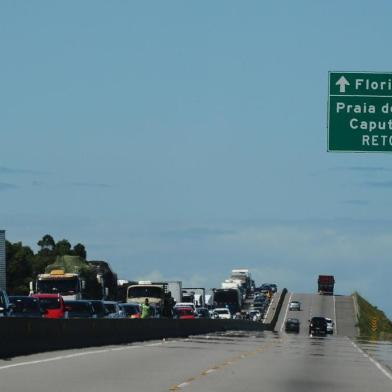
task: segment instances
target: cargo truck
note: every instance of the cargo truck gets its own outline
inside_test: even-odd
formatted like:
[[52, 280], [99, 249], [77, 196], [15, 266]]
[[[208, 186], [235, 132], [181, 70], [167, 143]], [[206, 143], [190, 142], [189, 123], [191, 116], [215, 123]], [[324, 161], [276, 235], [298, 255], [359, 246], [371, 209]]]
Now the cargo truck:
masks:
[[38, 274], [36, 279], [30, 283], [30, 294], [59, 294], [66, 300], [95, 299], [115, 299], [117, 287], [117, 277], [110, 268], [109, 264], [103, 261], [95, 261], [89, 262], [77, 256], [59, 256], [54, 263], [47, 266], [44, 273]]
[[[169, 286], [168, 282], [159, 282], [143, 281], [139, 281], [138, 284], [129, 286], [127, 290], [127, 303], [134, 303], [143, 304], [147, 298], [150, 305], [155, 308], [159, 315], [165, 317], [172, 317], [172, 313], [174, 305], [174, 300], [169, 290]], [[171, 288], [173, 289], [173, 285]]]
[[239, 281], [240, 283], [241, 290], [242, 290], [245, 296], [249, 296], [254, 290], [254, 286], [255, 286], [254, 282], [251, 278], [251, 274], [249, 270], [247, 269], [234, 269], [231, 271], [231, 275], [230, 280], [235, 281]]
[[200, 288], [194, 287], [196, 288], [184, 288], [183, 291], [183, 302], [192, 302], [195, 306], [196, 307], [205, 307], [205, 288]]
[[322, 295], [333, 295], [334, 293], [334, 288], [335, 280], [333, 275], [319, 275], [318, 280], [318, 293]]
[[228, 308], [232, 314], [234, 314], [241, 311], [242, 303], [242, 297], [241, 293], [239, 289], [213, 289], [213, 302], [215, 308]]

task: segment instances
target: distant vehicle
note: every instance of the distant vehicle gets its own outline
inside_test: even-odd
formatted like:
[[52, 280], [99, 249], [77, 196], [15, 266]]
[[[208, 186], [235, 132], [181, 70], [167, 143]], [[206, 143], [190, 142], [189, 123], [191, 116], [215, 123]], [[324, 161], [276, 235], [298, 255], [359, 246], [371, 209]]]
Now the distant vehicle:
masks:
[[168, 290], [168, 282], [163, 282], [139, 281], [138, 285], [132, 285], [128, 287], [127, 292], [127, 302], [134, 303], [144, 304], [146, 298], [149, 300], [149, 304], [156, 307], [156, 311], [163, 316], [170, 317], [172, 313], [172, 309], [174, 304], [174, 301], [171, 294]]
[[289, 310], [292, 311], [300, 311], [301, 309], [301, 303], [298, 301], [291, 301], [289, 305]]
[[0, 288], [0, 317], [6, 316], [10, 316], [12, 314], [12, 310], [14, 305], [12, 304], [11, 303], [7, 294], [5, 290], [1, 290]]
[[323, 317], [312, 317], [309, 324], [309, 335], [314, 336], [326, 336], [327, 334], [327, 322], [325, 318]]
[[278, 289], [277, 285], [275, 284], [269, 284], [269, 285], [271, 289], [272, 293], [276, 293]]
[[259, 295], [255, 297], [253, 301], [254, 306], [258, 306], [263, 307], [268, 301], [267, 297], [266, 297], [262, 295]]
[[174, 307], [174, 309], [180, 307], [190, 307], [194, 310], [192, 311], [196, 311], [196, 307], [194, 303], [192, 302], [179, 302], [181, 303], [176, 303]]
[[41, 309], [44, 311], [43, 318], [54, 318], [56, 319], [65, 317], [65, 311], [66, 313], [64, 301], [60, 294], [34, 294], [30, 296], [39, 299]]
[[231, 314], [229, 309], [227, 308], [215, 308], [214, 311], [215, 314], [219, 316], [217, 317], [220, 319], [230, 319], [232, 318], [232, 314]]
[[247, 269], [232, 269], [230, 279], [234, 281], [240, 281], [240, 286], [245, 296], [249, 295], [254, 289], [254, 282], [251, 278], [251, 274], [249, 270]]
[[273, 290], [272, 289], [270, 285], [270, 284], [265, 283], [263, 284], [262, 284], [258, 290], [260, 293], [265, 294], [266, 294]]
[[216, 308], [224, 308], [228, 307], [233, 315], [237, 312], [241, 311], [242, 303], [243, 298], [239, 289], [213, 289], [214, 297], [214, 304]]
[[78, 256], [64, 255], [66, 256], [58, 256], [54, 262], [46, 266], [45, 273], [38, 274], [36, 280], [30, 282], [30, 292], [37, 294], [60, 294], [64, 300], [95, 299], [114, 299], [117, 293], [117, 276], [111, 269], [108, 263], [104, 261], [87, 261]]
[[120, 303], [119, 306], [122, 313], [122, 316], [126, 318], [136, 319], [140, 319], [141, 313], [141, 308], [139, 304], [137, 303]]
[[333, 275], [319, 275], [318, 280], [318, 293], [324, 295], [333, 295], [334, 291], [334, 288], [335, 280]]
[[285, 327], [285, 331], [288, 332], [294, 332], [299, 333], [300, 329], [300, 321], [296, 318], [289, 318], [286, 320]]
[[106, 310], [107, 314], [106, 318], [121, 318], [122, 316], [121, 310], [118, 303], [114, 301], [104, 301], [104, 306]]
[[104, 302], [100, 300], [90, 300], [91, 303], [93, 307], [94, 314], [96, 318], [103, 318], [107, 317], [109, 313], [108, 312], [105, 307]]
[[173, 318], [180, 319], [194, 319], [196, 318], [194, 310], [190, 307], [178, 307], [173, 309]]
[[199, 318], [210, 318], [210, 314], [208, 309], [206, 308], [197, 308], [196, 313], [196, 317]]
[[96, 315], [92, 304], [91, 301], [87, 300], [66, 300], [65, 302], [64, 300], [67, 317], [68, 318], [96, 318]]
[[325, 319], [327, 323], [327, 333], [329, 334], [333, 334], [334, 332], [334, 321], [330, 318], [325, 318]]
[[261, 321], [261, 320], [263, 316], [261, 311], [259, 310], [252, 310], [250, 311], [249, 312], [249, 319], [253, 321]]
[[10, 296], [9, 299], [13, 306], [12, 317], [41, 318], [43, 317], [44, 311], [41, 309], [39, 299], [37, 298], [33, 298], [29, 296]]

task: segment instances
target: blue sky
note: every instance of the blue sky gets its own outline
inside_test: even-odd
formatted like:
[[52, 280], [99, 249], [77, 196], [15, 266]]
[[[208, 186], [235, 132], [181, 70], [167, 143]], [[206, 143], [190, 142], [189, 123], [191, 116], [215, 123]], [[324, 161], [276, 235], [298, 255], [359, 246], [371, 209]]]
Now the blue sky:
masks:
[[392, 56], [389, 47], [391, 2], [317, 1], [246, 1], [151, 2], [95, 1], [3, 1], [0, 6], [0, 223], [10, 241], [22, 241], [32, 247], [46, 233], [86, 245], [90, 259], [107, 259], [122, 279], [151, 278], [182, 279], [186, 285], [218, 286], [234, 267], [251, 267], [257, 282], [272, 281], [296, 291], [314, 291], [318, 273], [334, 273], [340, 294], [357, 290], [392, 316], [389, 278], [392, 273], [392, 155], [386, 154], [327, 153], [327, 130], [328, 71], [390, 71]]

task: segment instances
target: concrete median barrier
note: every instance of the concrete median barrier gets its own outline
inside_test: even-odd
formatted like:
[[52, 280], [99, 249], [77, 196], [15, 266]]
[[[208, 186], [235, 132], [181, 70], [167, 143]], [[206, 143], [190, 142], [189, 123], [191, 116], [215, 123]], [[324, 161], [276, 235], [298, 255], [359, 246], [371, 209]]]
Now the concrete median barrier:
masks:
[[277, 293], [278, 297], [274, 298], [276, 302], [273, 306], [271, 313], [268, 318], [265, 322], [265, 329], [273, 331], [274, 330], [279, 317], [280, 312], [288, 290], [285, 288], [281, 291], [283, 292]]
[[265, 327], [260, 323], [243, 320], [219, 320], [203, 319], [189, 320], [155, 319], [136, 320], [126, 319], [34, 319], [0, 318], [0, 335], [1, 339], [0, 352], [0, 357], [4, 358], [47, 351], [96, 346], [130, 343], [132, 342], [168, 338], [183, 337], [214, 332], [232, 330], [261, 330]]

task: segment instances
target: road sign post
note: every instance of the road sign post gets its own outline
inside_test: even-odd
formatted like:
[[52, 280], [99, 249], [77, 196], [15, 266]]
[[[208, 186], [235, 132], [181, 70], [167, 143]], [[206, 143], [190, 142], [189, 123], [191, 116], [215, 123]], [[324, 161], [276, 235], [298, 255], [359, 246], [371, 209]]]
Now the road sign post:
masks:
[[392, 73], [369, 73], [347, 72], [329, 72], [329, 81], [328, 122], [328, 151], [355, 152], [385, 152], [392, 151]]

